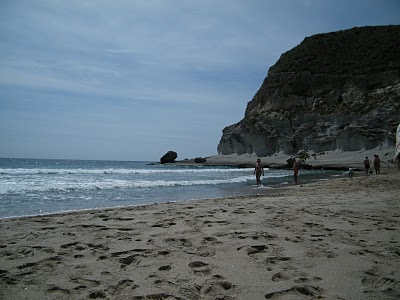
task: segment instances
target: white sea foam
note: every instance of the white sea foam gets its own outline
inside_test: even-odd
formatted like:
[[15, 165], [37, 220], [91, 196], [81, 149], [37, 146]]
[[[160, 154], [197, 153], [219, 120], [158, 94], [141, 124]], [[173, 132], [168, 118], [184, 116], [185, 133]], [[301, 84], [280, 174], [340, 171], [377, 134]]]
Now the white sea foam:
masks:
[[[248, 169], [242, 169], [230, 167], [217, 167], [199, 166], [191, 167], [156, 165], [147, 165], [143, 162], [84, 161], [48, 160], [0, 159], [0, 218], [25, 215], [32, 215], [98, 207], [112, 207], [120, 205], [129, 205], [148, 204], [159, 202], [234, 196], [252, 193], [260, 193], [259, 189], [251, 188], [255, 181], [252, 168]], [[265, 186], [264, 190], [268, 190], [268, 186], [278, 184], [292, 176], [292, 170], [265, 170], [265, 175], [262, 179]]]
[[56, 180], [50, 180], [39, 182], [38, 181], [34, 182], [27, 180], [20, 180], [17, 185], [17, 182], [11, 182], [0, 185], [0, 195], [21, 194], [30, 195], [39, 192], [69, 192], [83, 190], [95, 190], [118, 189], [133, 189], [166, 187], [183, 186], [206, 185], [214, 185], [234, 183], [242, 183], [253, 179], [253, 176], [242, 176], [223, 179], [186, 180], [153, 180], [133, 180], [111, 179], [104, 179], [100, 181], [85, 181], [75, 182]]
[[118, 169], [114, 168], [100, 169], [45, 169], [41, 168], [25, 169], [21, 168], [15, 169], [8, 168], [10, 169], [0, 169], [0, 175], [66, 175], [91, 174], [95, 175], [110, 174], [164, 174], [171, 173], [175, 174], [194, 173], [222, 173], [243, 172], [245, 169], [235, 169], [231, 168], [223, 169], [212, 168], [208, 169], [201, 168], [191, 169]]

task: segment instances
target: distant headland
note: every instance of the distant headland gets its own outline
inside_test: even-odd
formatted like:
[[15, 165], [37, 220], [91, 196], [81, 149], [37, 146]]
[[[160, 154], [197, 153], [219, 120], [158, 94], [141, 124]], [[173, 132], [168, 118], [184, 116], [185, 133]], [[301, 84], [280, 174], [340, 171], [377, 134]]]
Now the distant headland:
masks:
[[294, 156], [300, 151], [309, 151], [316, 153], [331, 151], [351, 151], [368, 150], [383, 146], [394, 147], [396, 140], [396, 129], [400, 122], [400, 26], [361, 27], [335, 32], [314, 35], [306, 38], [302, 43], [282, 55], [275, 65], [271, 67], [262, 85], [247, 106], [244, 118], [237, 123], [224, 128], [217, 152], [222, 155], [243, 154], [263, 157], [281, 153]]

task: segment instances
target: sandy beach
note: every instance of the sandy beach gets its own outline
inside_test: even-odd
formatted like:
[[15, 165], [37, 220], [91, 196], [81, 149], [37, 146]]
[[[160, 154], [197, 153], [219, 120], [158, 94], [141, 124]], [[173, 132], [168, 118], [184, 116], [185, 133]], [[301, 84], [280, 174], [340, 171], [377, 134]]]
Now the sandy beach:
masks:
[[400, 175], [397, 170], [384, 168], [381, 175], [365, 176], [358, 172], [353, 180], [345, 177], [308, 184], [301, 184], [271, 191], [269, 195], [157, 204], [147, 206], [97, 210], [63, 214], [0, 220], [0, 299], [225, 299], [400, 299]]

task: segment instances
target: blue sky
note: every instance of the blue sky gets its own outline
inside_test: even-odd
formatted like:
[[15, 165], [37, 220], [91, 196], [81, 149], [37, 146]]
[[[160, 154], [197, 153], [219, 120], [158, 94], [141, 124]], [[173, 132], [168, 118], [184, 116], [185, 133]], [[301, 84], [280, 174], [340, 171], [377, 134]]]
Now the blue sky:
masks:
[[297, 45], [307, 36], [319, 33], [341, 30], [358, 26], [400, 24], [400, 0], [249, 0], [204, 0], [200, 1], [178, 0], [120, 1], [50, 0], [46, 1], [0, 0], [0, 157], [53, 158], [131, 160], [147, 160], [156, 161], [169, 150], [177, 151], [179, 159], [214, 155], [224, 127], [240, 121], [243, 117], [246, 106], [260, 87], [270, 67], [279, 59], [280, 55]]

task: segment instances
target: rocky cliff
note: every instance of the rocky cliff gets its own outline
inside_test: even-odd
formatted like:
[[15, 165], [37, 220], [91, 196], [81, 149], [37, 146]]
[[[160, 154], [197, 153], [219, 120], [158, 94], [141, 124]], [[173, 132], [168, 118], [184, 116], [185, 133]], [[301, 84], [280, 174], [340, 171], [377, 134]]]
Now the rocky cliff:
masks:
[[225, 128], [218, 147], [218, 154], [233, 154], [255, 153], [259, 156], [266, 156], [279, 152], [293, 154], [305, 149], [317, 152], [336, 149], [347, 151], [363, 149], [371, 149], [383, 143], [395, 145], [396, 126], [400, 123], [400, 26], [379, 26], [355, 28], [342, 31], [316, 35], [305, 38], [303, 42], [291, 50], [283, 54], [274, 66], [269, 69], [268, 74], [260, 88], [247, 106], [244, 118], [238, 123]]

